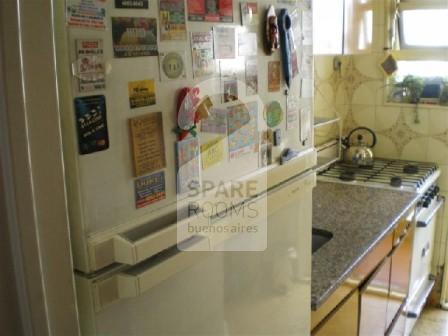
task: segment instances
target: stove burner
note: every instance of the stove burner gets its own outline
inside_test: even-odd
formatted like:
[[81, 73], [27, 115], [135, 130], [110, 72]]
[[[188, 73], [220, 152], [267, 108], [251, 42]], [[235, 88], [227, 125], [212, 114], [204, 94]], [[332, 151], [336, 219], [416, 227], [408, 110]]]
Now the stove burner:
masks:
[[355, 179], [355, 172], [351, 171], [344, 171], [340, 174], [339, 178], [340, 180], [345, 181], [354, 181]]
[[403, 166], [403, 172], [406, 174], [417, 174], [419, 171], [419, 167], [416, 165], [410, 164]]
[[401, 187], [402, 185], [402, 181], [401, 177], [397, 176], [393, 176], [395, 177], [391, 177], [390, 181], [390, 185], [394, 187]]

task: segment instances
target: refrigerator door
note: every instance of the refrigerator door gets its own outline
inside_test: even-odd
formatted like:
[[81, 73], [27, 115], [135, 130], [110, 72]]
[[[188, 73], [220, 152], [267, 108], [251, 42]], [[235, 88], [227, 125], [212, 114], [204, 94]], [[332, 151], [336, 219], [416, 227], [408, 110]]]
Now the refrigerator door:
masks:
[[[218, 153], [216, 160], [202, 161], [201, 180], [216, 184], [232, 181], [261, 170], [261, 152], [266, 153], [272, 148], [272, 167], [286, 147], [298, 153], [309, 153], [314, 159], [312, 128], [312, 94], [313, 82], [311, 2], [307, 0], [287, 1], [278, 4], [278, 8], [288, 7], [293, 21], [296, 66], [288, 95], [280, 75], [280, 52], [268, 56], [263, 52], [265, 8], [271, 3], [264, 1], [249, 2], [254, 23], [242, 26], [240, 1], [149, 1], [149, 7], [137, 9], [135, 4], [143, 1], [71, 1], [54, 1], [58, 78], [60, 90], [61, 118], [70, 213], [71, 234], [75, 268], [88, 275], [116, 262], [130, 265], [141, 262], [160, 248], [145, 239], [142, 232], [160, 229], [159, 218], [171, 213], [183, 199], [176, 188], [177, 172], [176, 134], [172, 131], [178, 126], [177, 101], [179, 91], [187, 87], [199, 88], [199, 99], [209, 96], [214, 107], [227, 113], [241, 106], [254, 106], [255, 132], [241, 132], [238, 137], [233, 136], [234, 129], [245, 123], [244, 118], [235, 117], [232, 123], [224, 118], [224, 124], [217, 124], [214, 131], [204, 131], [200, 124], [196, 129], [200, 145], [207, 145], [222, 137], [218, 146], [212, 148]], [[164, 133], [156, 139], [163, 138], [165, 164], [157, 165], [160, 169], [140, 175], [137, 171], [132, 146], [133, 137], [130, 128], [130, 120], [151, 115], [161, 114], [156, 129]], [[234, 42], [232, 59], [210, 59], [213, 74], [203, 77], [195, 76], [192, 33], [206, 34], [220, 28], [231, 29]], [[82, 101], [94, 95], [107, 121], [108, 140], [98, 152], [85, 154], [93, 148], [82, 149], [80, 144], [83, 140], [77, 127], [82, 123], [76, 113]], [[105, 23], [105, 29], [91, 29], [67, 24], [67, 4], [81, 3], [86, 8], [100, 6], [101, 21]], [[101, 84], [90, 91], [80, 70], [84, 60], [82, 56], [93, 43], [95, 63], [104, 63], [105, 77]], [[185, 6], [186, 28], [181, 40], [167, 41], [163, 32], [171, 27], [162, 24], [170, 14], [160, 6]], [[158, 173], [164, 185], [157, 202], [137, 197], [137, 183]], [[219, 3], [234, 20], [222, 22], [215, 20], [194, 21], [187, 14], [205, 7], [210, 10]], [[158, 55], [145, 56], [137, 52], [142, 42], [132, 34], [141, 34], [144, 29], [151, 29], [151, 37], [156, 31]], [[164, 57], [171, 53], [176, 53], [178, 63], [184, 64], [184, 75], [172, 80], [163, 75]], [[281, 131], [280, 145], [271, 146], [263, 144], [268, 126]], [[137, 106], [132, 96], [138, 90], [148, 91], [147, 106]], [[165, 248], [174, 231], [167, 230], [157, 244]], [[315, 163], [312, 158], [296, 175], [313, 167]], [[230, 89], [237, 92], [237, 100], [227, 101]], [[134, 57], [123, 57], [124, 48], [130, 48]], [[115, 4], [125, 2], [134, 9], [126, 9]], [[126, 37], [117, 40], [116, 35], [126, 29]], [[75, 21], [77, 12], [72, 13], [71, 18]], [[138, 27], [128, 27], [129, 22]], [[268, 111], [267, 106], [277, 106]], [[220, 46], [217, 39], [214, 47]]]
[[[205, 235], [197, 235], [189, 239], [180, 251], [176, 246], [131, 268], [116, 269], [96, 278], [77, 277], [81, 322], [84, 335], [146, 335], [308, 335], [310, 331], [311, 230], [311, 214], [312, 190], [315, 184], [315, 174], [311, 172], [296, 178], [259, 196], [256, 201], [265, 200], [267, 205], [267, 218], [258, 218], [266, 221], [267, 234], [264, 248], [257, 251], [237, 251], [246, 244], [260, 243], [256, 238], [254, 242], [236, 233], [221, 239]], [[187, 251], [190, 246], [198, 251]]]

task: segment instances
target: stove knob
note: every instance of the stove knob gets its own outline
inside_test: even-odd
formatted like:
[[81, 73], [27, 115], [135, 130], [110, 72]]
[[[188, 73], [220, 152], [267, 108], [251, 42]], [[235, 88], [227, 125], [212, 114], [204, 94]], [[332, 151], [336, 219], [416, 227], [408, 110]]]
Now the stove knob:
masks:
[[440, 187], [438, 186], [434, 186], [434, 190], [437, 195], [440, 191]]
[[425, 198], [424, 198], [423, 202], [423, 206], [424, 208], [428, 208], [432, 200], [431, 198], [427, 197]]

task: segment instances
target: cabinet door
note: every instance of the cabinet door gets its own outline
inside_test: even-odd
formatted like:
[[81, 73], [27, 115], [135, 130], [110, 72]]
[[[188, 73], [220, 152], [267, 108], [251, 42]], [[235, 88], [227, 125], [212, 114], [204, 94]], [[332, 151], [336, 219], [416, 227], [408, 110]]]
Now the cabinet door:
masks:
[[388, 309], [387, 326], [389, 326], [395, 318], [400, 309], [404, 303], [408, 295], [411, 267], [412, 245], [414, 229], [410, 227], [409, 231], [404, 239], [398, 247], [394, 251], [392, 255], [392, 259], [390, 283], [390, 293], [388, 305]]
[[345, 11], [344, 34], [344, 54], [357, 54], [369, 52], [372, 46], [373, 26], [373, 0], [345, 0]]
[[313, 0], [313, 37], [314, 35], [313, 44], [314, 54], [317, 55], [342, 54], [343, 53], [344, 5], [344, 0]]
[[359, 335], [362, 336], [383, 335], [386, 330], [386, 324], [390, 277], [391, 259], [390, 257], [386, 257], [371, 277], [363, 287], [360, 294], [360, 318]]
[[358, 335], [358, 323], [359, 301], [359, 291], [357, 290], [349, 296], [341, 306], [337, 308], [323, 325], [317, 331], [313, 333], [313, 336], [354, 336]]

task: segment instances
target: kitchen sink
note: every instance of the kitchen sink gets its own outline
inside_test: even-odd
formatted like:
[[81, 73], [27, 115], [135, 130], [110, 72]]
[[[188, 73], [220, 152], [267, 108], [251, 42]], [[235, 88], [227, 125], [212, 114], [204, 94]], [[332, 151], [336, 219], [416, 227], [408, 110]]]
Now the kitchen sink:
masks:
[[313, 254], [323, 246], [329, 241], [332, 239], [333, 235], [331, 232], [324, 230], [312, 228], [312, 252]]

